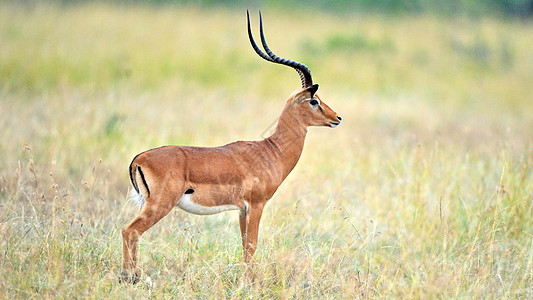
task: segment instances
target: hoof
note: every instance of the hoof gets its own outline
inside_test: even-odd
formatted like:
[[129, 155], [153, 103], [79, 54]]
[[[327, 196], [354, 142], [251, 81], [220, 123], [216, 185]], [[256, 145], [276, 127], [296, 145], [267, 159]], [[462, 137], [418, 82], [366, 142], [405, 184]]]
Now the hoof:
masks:
[[128, 272], [125, 271], [122, 271], [119, 276], [119, 283], [120, 283], [137, 284], [139, 281], [140, 277], [137, 273], [133, 273], [131, 276]]

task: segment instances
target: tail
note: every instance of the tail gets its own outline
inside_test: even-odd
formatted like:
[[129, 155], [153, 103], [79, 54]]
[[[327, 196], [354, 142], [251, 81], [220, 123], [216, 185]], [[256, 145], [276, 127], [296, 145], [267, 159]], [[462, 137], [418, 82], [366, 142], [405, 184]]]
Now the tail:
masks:
[[[149, 197], [150, 195], [150, 191], [143, 172], [141, 166], [137, 165], [133, 166], [133, 161], [130, 165], [130, 179], [132, 183], [133, 187], [129, 193], [128, 200], [137, 203], [140, 209], [144, 208], [145, 202], [145, 198], [144, 200], [143, 194]], [[142, 184], [139, 186], [139, 182]]]
[[143, 197], [141, 193], [137, 192], [134, 188], [132, 188], [129, 193], [128, 197], [128, 201], [130, 202], [134, 202], [141, 210], [144, 207], [145, 203], [144, 197]]

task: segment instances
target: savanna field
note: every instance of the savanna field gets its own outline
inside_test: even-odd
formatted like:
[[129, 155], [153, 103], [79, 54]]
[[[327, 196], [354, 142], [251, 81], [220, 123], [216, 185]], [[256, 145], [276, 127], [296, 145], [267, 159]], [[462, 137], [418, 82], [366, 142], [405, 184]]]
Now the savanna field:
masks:
[[[118, 283], [122, 252], [121, 228], [133, 219], [139, 209], [126, 199], [130, 186], [127, 167], [136, 153], [165, 144], [216, 146], [239, 140], [257, 140], [269, 136], [288, 96], [301, 85], [297, 74], [291, 69], [263, 61], [250, 47], [246, 31], [246, 8], [161, 5], [17, 3], [1, 2], [0, 9], [0, 297], [12, 299], [41, 298], [299, 298], [397, 298], [532, 299], [533, 286], [533, 22], [509, 18], [414, 15], [391, 16], [373, 13], [331, 13], [326, 10], [262, 8], [266, 38], [275, 54], [309, 65], [322, 99], [344, 118], [339, 128], [310, 128], [301, 160], [265, 208], [259, 232], [255, 282], [244, 281], [238, 215], [236, 211], [210, 216], [195, 216], [176, 209], [141, 237], [139, 249], [140, 283], [134, 286]], [[258, 41], [258, 8], [251, 11], [253, 31]]]

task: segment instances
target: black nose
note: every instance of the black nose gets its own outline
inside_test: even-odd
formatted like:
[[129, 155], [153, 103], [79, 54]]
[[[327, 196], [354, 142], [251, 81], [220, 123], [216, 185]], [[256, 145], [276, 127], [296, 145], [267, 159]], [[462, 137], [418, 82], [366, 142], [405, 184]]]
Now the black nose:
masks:
[[340, 121], [342, 121], [342, 118], [339, 116], [337, 116], [337, 119]]

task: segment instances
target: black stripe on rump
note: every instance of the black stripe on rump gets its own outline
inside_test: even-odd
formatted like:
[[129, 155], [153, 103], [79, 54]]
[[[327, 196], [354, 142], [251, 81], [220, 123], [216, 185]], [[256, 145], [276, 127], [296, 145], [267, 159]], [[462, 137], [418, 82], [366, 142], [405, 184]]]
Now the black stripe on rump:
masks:
[[133, 186], [137, 193], [139, 193], [139, 190], [137, 185], [134, 179], [133, 170], [133, 163], [135, 159], [135, 157], [130, 164], [129, 169], [129, 174], [131, 182]]
[[137, 170], [141, 176], [142, 181], [147, 190], [148, 196], [149, 198], [150, 194], [150, 191], [146, 181], [144, 175], [140, 166], [138, 164], [137, 166]]

